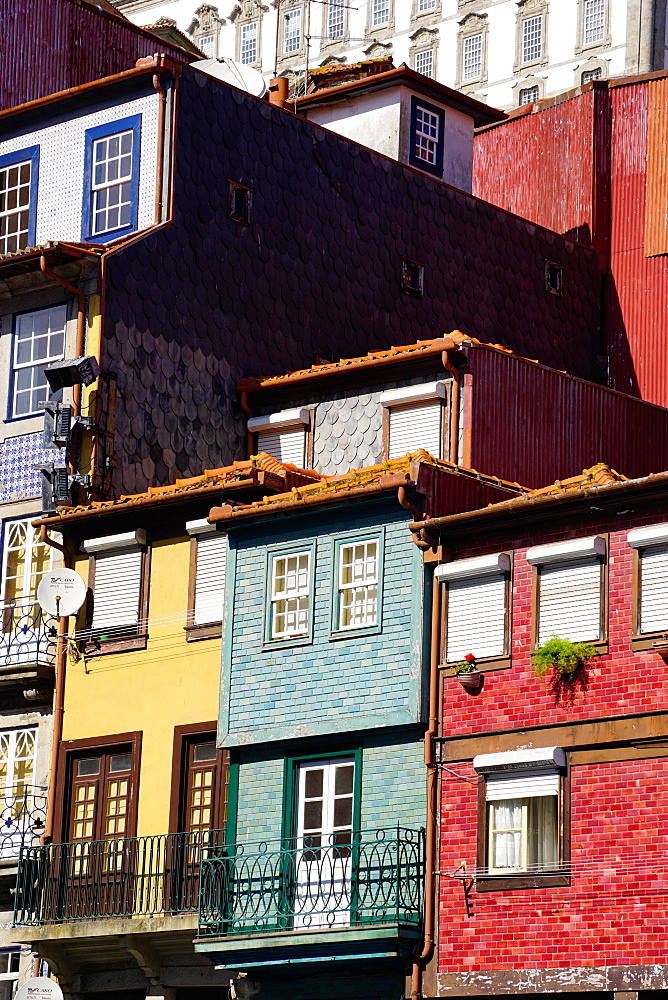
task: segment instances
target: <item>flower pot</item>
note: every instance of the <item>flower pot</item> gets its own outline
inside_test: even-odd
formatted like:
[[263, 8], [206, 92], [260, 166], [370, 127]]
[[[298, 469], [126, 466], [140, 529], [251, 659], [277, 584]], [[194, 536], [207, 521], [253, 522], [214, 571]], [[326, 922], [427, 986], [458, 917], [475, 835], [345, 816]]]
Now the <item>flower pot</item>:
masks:
[[464, 689], [470, 691], [475, 691], [479, 689], [483, 680], [483, 672], [476, 670], [468, 672], [461, 672], [456, 675], [457, 679]]

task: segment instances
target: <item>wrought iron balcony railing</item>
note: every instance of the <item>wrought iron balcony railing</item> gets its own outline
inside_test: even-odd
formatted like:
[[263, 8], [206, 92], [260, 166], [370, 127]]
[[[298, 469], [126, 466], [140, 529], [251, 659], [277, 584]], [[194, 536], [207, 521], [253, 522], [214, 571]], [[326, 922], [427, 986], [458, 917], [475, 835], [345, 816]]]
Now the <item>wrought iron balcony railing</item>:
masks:
[[198, 908], [200, 865], [203, 852], [220, 850], [224, 841], [223, 830], [54, 844], [23, 848], [20, 853], [15, 900], [15, 925], [33, 925], [90, 920], [105, 917], [134, 917], [196, 912]]
[[21, 848], [37, 845], [45, 827], [47, 790], [40, 786], [15, 786], [0, 793], [0, 862], [18, 859]]
[[208, 851], [202, 861], [199, 936], [234, 936], [283, 931], [382, 924], [418, 925], [421, 919], [424, 869], [423, 830], [393, 829], [334, 834], [325, 844], [321, 838], [305, 838], [230, 847], [218, 852]]
[[57, 619], [43, 611], [35, 600], [28, 599], [0, 605], [0, 668], [27, 666], [54, 666], [57, 640]]

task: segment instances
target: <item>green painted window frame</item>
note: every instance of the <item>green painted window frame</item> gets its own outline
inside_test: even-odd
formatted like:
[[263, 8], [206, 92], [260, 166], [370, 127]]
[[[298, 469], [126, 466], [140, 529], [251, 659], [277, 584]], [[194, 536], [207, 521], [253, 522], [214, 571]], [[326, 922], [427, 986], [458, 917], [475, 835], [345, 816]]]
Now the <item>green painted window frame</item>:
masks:
[[284, 767], [282, 817], [282, 842], [288, 842], [296, 837], [298, 796], [298, 782], [297, 777], [299, 765], [308, 762], [326, 761], [349, 757], [353, 757], [355, 770], [353, 812], [353, 836], [359, 835], [361, 827], [362, 769], [363, 759], [362, 747], [358, 745], [353, 747], [335, 747], [326, 752], [308, 755], [289, 756], [284, 759]]
[[[314, 627], [315, 583], [316, 548], [315, 540], [282, 544], [276, 544], [268, 547], [266, 551], [265, 573], [264, 620], [264, 632], [263, 649], [279, 649], [312, 644]], [[305, 634], [297, 637], [277, 638], [272, 638], [272, 585], [273, 563], [275, 557], [300, 554], [309, 552], [308, 630]]]
[[[365, 529], [339, 534], [333, 537], [331, 543], [331, 559], [332, 573], [330, 612], [330, 640], [340, 640], [382, 633], [383, 627], [383, 591], [385, 540], [385, 527]], [[353, 544], [376, 540], [378, 544], [377, 618], [375, 624], [350, 628], [340, 628], [340, 596], [339, 583], [340, 555], [342, 548]]]

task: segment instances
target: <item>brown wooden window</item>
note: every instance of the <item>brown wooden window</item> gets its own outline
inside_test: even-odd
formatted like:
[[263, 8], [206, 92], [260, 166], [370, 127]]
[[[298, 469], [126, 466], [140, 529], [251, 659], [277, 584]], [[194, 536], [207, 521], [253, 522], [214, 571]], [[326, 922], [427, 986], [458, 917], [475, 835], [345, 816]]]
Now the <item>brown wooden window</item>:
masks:
[[94, 655], [146, 647], [148, 627], [148, 604], [150, 561], [145, 531], [139, 529], [133, 532], [87, 540], [82, 547], [89, 555], [89, 598], [86, 608], [86, 655]]
[[227, 819], [228, 785], [228, 753], [216, 747], [216, 723], [209, 723], [175, 728], [170, 830], [175, 833], [202, 833], [208, 831], [224, 831]]

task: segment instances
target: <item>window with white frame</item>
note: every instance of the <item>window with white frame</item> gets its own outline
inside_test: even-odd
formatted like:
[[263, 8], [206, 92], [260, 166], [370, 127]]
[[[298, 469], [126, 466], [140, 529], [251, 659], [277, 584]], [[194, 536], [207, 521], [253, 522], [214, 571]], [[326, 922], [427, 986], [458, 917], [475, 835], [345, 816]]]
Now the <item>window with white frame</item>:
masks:
[[502, 875], [550, 873], [559, 868], [561, 859], [560, 825], [561, 775], [565, 768], [566, 761], [563, 749], [559, 747], [545, 748], [478, 755], [473, 762], [474, 769], [485, 779], [485, 839], [484, 854], [486, 861], [482, 875], [498, 876]]
[[379, 539], [373, 539], [339, 545], [338, 572], [338, 628], [342, 630], [360, 628], [376, 625], [378, 620], [379, 570]]
[[99, 641], [130, 637], [147, 628], [147, 622], [140, 619], [143, 595], [143, 572], [146, 535], [142, 528], [135, 531], [88, 540], [83, 543], [83, 550], [92, 557], [92, 575], [93, 607], [90, 622], [91, 637]]
[[16, 316], [14, 337], [12, 397], [10, 414], [13, 419], [43, 412], [41, 405], [51, 393], [44, 373], [45, 366], [64, 357], [67, 310], [66, 306], [62, 305]]
[[424, 13], [435, 9], [437, 5], [437, 0], [418, 0], [417, 5], [417, 13]]
[[605, 0], [585, 0], [584, 7], [584, 36], [583, 40], [585, 45], [592, 44], [603, 40], [605, 36]]
[[635, 616], [636, 623], [635, 630], [638, 634], [643, 634], [668, 631], [668, 523], [661, 523], [628, 531], [628, 544], [638, 552], [638, 579], [637, 596], [638, 603]]
[[477, 660], [504, 656], [508, 650], [508, 617], [510, 558], [507, 553], [496, 553], [490, 555], [459, 560], [439, 565], [436, 571], [436, 580], [446, 584], [446, 594], [444, 619], [445, 629], [445, 660], [450, 663], [460, 661], [471, 652]]
[[539, 99], [540, 94], [538, 85], [533, 85], [529, 87], [520, 89], [518, 102], [520, 106], [535, 102]]
[[17, 857], [22, 846], [30, 846], [33, 841], [32, 823], [39, 817], [44, 804], [43, 789], [35, 790], [35, 766], [37, 731], [35, 727], [0, 730], [0, 804], [2, 808], [2, 826], [0, 830], [0, 860]]
[[18, 948], [12, 949], [0, 950], [0, 1000], [11, 1000], [16, 993], [19, 979], [21, 954]]
[[415, 54], [415, 71], [427, 77], [432, 78], [434, 71], [434, 49], [431, 48], [420, 51]]
[[301, 47], [301, 20], [302, 12], [300, 7], [286, 12], [283, 16], [283, 50], [285, 54], [289, 54], [297, 52]]
[[481, 76], [482, 68], [482, 33], [471, 35], [463, 37], [462, 63], [462, 78], [463, 82], [477, 79]]
[[525, 18], [522, 22], [522, 40], [521, 47], [523, 63], [533, 62], [538, 60], [542, 57], [543, 39], [543, 15], [541, 14]]
[[594, 80], [601, 78], [602, 74], [601, 68], [599, 67], [592, 69], [583, 71], [581, 76], [581, 80], [582, 86]]
[[217, 40], [217, 36], [214, 32], [200, 36], [197, 40], [197, 44], [200, 49], [207, 59], [211, 59], [216, 58]]
[[6, 606], [12, 604], [33, 603], [39, 583], [51, 567], [53, 548], [40, 540], [40, 529], [33, 527], [31, 523], [34, 517], [20, 520], [8, 521], [4, 524], [3, 543], [2, 604]]
[[418, 103], [416, 110], [415, 117], [414, 154], [417, 159], [434, 166], [437, 161], [437, 155], [440, 138], [440, 125], [439, 116]]
[[527, 550], [526, 558], [537, 574], [538, 606], [536, 610], [536, 645], [541, 645], [551, 637], [558, 636], [575, 642], [600, 640], [603, 635], [602, 611], [603, 607], [603, 567], [606, 550], [606, 539], [600, 535], [534, 547]]
[[384, 408], [387, 425], [388, 459], [399, 458], [418, 449], [423, 449], [438, 458], [442, 457], [443, 447], [444, 408], [443, 403], [447, 390], [447, 383], [440, 381], [386, 391], [380, 395], [380, 404]]
[[240, 38], [240, 62], [245, 65], [255, 64], [258, 58], [258, 21], [253, 21], [241, 25]]
[[371, 27], [377, 27], [389, 24], [390, 20], [390, 0], [370, 0], [371, 6]]
[[93, 195], [92, 216], [92, 232], [97, 235], [131, 225], [132, 205], [132, 192], [134, 131], [129, 130], [102, 137], [93, 142], [93, 165], [92, 188]]
[[188, 620], [188, 626], [201, 626], [222, 621], [225, 596], [226, 571], [228, 550], [228, 541], [226, 533], [217, 531], [206, 519], [186, 523], [186, 530], [190, 536], [195, 549], [194, 568], [194, 577], [191, 581]]
[[273, 555], [271, 562], [271, 604], [270, 639], [296, 638], [308, 634], [310, 626], [311, 572], [311, 551], [307, 550], [283, 555]]
[[332, 40], [344, 38], [344, 22], [345, 6], [343, 2], [333, 2], [330, 0], [327, 7], [327, 18], [326, 33], [327, 39]]
[[265, 452], [281, 462], [295, 465], [299, 468], [304, 468], [306, 461], [306, 447], [307, 431], [310, 420], [310, 411], [305, 408], [298, 408], [252, 418], [248, 422], [248, 430], [256, 436], [256, 449], [258, 453]]
[[32, 163], [30, 159], [0, 167], [0, 254], [12, 253], [27, 247], [29, 242], [31, 185], [32, 185]]

